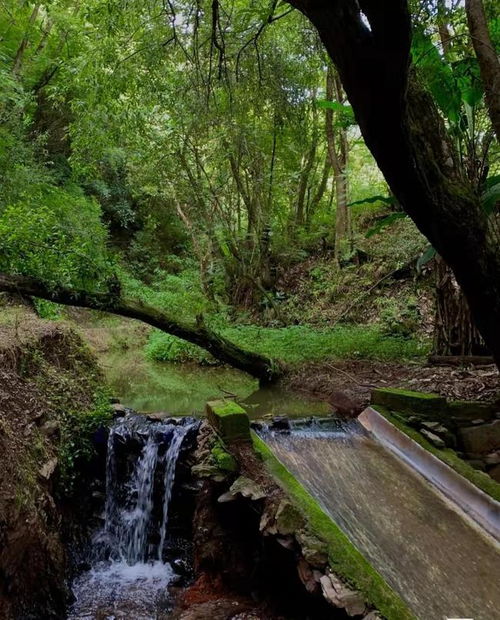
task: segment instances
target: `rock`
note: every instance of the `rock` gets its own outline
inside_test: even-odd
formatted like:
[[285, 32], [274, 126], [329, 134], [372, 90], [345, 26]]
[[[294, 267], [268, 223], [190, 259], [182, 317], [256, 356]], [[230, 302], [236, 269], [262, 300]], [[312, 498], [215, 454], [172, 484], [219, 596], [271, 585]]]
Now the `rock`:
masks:
[[271, 430], [280, 431], [286, 430], [290, 430], [291, 426], [290, 421], [287, 416], [275, 416], [272, 420], [270, 427]]
[[440, 422], [434, 421], [422, 421], [422, 426], [433, 433], [439, 436], [444, 436], [448, 434], [448, 429], [443, 426]]
[[328, 551], [326, 545], [320, 540], [313, 535], [303, 530], [302, 530], [295, 533], [297, 540], [301, 547], [302, 554], [309, 564], [315, 567], [322, 568], [328, 563]]
[[479, 426], [466, 427], [459, 429], [459, 437], [466, 452], [484, 454], [500, 449], [500, 419], [493, 422]]
[[297, 567], [298, 574], [300, 579], [309, 593], [315, 593], [318, 589], [318, 583], [315, 578], [313, 571], [307, 562], [304, 558], [300, 558]]
[[216, 467], [207, 463], [201, 463], [191, 467], [191, 471], [193, 476], [201, 478], [210, 478], [218, 482], [223, 481], [227, 476], [223, 473]]
[[215, 465], [218, 469], [229, 472], [233, 472], [237, 471], [238, 467], [237, 463], [234, 457], [223, 448], [219, 441], [214, 446], [211, 451], [211, 455], [215, 463]]
[[48, 461], [39, 469], [39, 473], [41, 477], [47, 480], [52, 476], [56, 468], [58, 463], [58, 459], [54, 457]]
[[40, 432], [47, 437], [56, 437], [60, 435], [60, 423], [56, 420], [49, 420], [43, 424], [40, 428]]
[[207, 403], [205, 411], [209, 422], [225, 443], [238, 442], [251, 442], [250, 428], [250, 424], [248, 416], [243, 408], [237, 404], [231, 401], [224, 401], [220, 400]]
[[274, 507], [271, 505], [267, 505], [262, 513], [259, 525], [259, 530], [265, 535], [274, 535], [278, 534], [277, 529], [275, 522], [274, 513]]
[[495, 465], [500, 464], [500, 450], [497, 450], [489, 454], [484, 458], [484, 462], [488, 465]]
[[439, 436], [428, 430], [424, 428], [423, 427], [420, 431], [421, 435], [424, 437], [437, 448], [445, 448], [445, 442]]
[[383, 617], [377, 612], [378, 611], [372, 610], [365, 616], [364, 616], [363, 620], [377, 620]]
[[171, 415], [171, 414], [167, 412], [161, 411], [157, 412], [155, 412], [151, 413], [146, 416], [148, 420], [155, 421], [162, 421], [172, 416]]
[[115, 403], [111, 404], [111, 409], [113, 418], [117, 418], [119, 417], [126, 416], [125, 415], [127, 411], [125, 407], [125, 406], [120, 403]]
[[281, 546], [289, 550], [290, 550], [294, 549], [295, 545], [295, 540], [293, 536], [288, 536], [284, 537], [277, 537], [276, 540]]
[[320, 582], [322, 591], [324, 596], [330, 603], [336, 607], [345, 609], [349, 616], [357, 616], [365, 613], [366, 605], [361, 593], [351, 589], [344, 584], [332, 573], [321, 577]]
[[494, 417], [495, 408], [494, 404], [478, 402], [479, 401], [468, 401], [461, 400], [457, 401], [448, 402], [448, 411], [449, 417], [456, 425], [462, 425], [465, 423], [472, 423], [473, 421], [478, 419], [489, 420]]
[[275, 516], [276, 524], [276, 528], [279, 533], [284, 535], [287, 534], [292, 534], [296, 532], [304, 526], [305, 522], [304, 518], [297, 508], [287, 500], [282, 500], [279, 505]]
[[236, 480], [230, 487], [230, 491], [233, 495], [240, 494], [244, 497], [248, 498], [254, 501], [262, 499], [266, 497], [266, 492], [254, 481], [244, 476], [239, 476]]
[[406, 412], [413, 414], [421, 414], [427, 417], [434, 418], [445, 411], [447, 406], [446, 398], [436, 394], [430, 394], [401, 389], [377, 388], [372, 391], [371, 396], [371, 402], [374, 406], [379, 405], [383, 406], [395, 411]]
[[495, 465], [493, 468], [488, 470], [488, 475], [493, 478], [496, 482], [500, 483], [500, 463], [499, 465]]

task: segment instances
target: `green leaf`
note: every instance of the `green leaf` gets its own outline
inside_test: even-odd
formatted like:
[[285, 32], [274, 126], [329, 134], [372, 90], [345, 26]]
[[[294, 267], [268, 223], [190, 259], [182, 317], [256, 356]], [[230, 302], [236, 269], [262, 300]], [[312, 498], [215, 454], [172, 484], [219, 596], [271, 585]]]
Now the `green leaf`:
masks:
[[419, 257], [416, 264], [416, 269], [418, 274], [422, 273], [422, 268], [436, 256], [437, 252], [430, 244], [427, 248]]
[[400, 219], [408, 217], [406, 213], [400, 212], [396, 212], [398, 213], [393, 213], [382, 219], [373, 227], [366, 232], [366, 238], [369, 238], [381, 232], [385, 228]]
[[[500, 202], [500, 175], [487, 180], [487, 188], [481, 196], [481, 204], [486, 213], [490, 214], [496, 211], [498, 206]], [[496, 179], [493, 182], [492, 179]]]

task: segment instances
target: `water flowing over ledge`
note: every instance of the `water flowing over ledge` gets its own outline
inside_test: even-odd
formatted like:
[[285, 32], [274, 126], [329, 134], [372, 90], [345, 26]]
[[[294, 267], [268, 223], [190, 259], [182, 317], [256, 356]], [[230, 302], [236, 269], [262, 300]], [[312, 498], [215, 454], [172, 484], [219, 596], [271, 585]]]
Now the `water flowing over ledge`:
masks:
[[164, 556], [165, 543], [168, 537], [169, 507], [175, 478], [176, 466], [183, 442], [188, 434], [197, 429], [199, 422], [189, 418], [152, 422], [142, 416], [131, 415], [117, 421], [110, 429], [107, 448], [105, 521], [101, 530], [96, 533], [92, 546], [91, 569], [81, 574], [73, 583], [74, 603], [68, 615], [68, 620], [85, 620], [97, 617], [123, 617], [145, 620], [157, 618], [159, 612], [167, 612], [169, 607], [168, 585], [176, 579], [175, 572]]

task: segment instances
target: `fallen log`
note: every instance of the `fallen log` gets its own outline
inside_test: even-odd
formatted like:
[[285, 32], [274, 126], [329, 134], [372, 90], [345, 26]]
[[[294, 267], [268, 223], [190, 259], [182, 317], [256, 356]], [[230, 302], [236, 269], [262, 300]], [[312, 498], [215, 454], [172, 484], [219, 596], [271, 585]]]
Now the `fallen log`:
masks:
[[492, 356], [466, 355], [451, 355], [447, 356], [437, 355], [431, 355], [428, 359], [428, 363], [435, 365], [448, 366], [479, 366], [492, 365], [495, 363]]
[[111, 313], [141, 321], [172, 335], [199, 346], [207, 351], [215, 358], [224, 363], [244, 371], [257, 378], [262, 383], [269, 383], [279, 379], [284, 369], [275, 361], [259, 354], [243, 349], [207, 327], [200, 315], [194, 325], [183, 324], [163, 311], [135, 299], [127, 298], [120, 294], [104, 293], [94, 293], [60, 286], [50, 287], [41, 281], [30, 277], [0, 273], [0, 292], [16, 293], [41, 298], [64, 305], [83, 307]]

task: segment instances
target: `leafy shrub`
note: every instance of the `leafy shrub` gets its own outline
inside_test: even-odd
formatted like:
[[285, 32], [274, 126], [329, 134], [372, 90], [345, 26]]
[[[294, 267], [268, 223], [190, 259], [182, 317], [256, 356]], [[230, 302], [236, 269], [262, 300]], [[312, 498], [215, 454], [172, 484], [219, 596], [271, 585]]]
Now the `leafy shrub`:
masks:
[[31, 188], [22, 201], [6, 206], [0, 216], [0, 269], [12, 273], [18, 273], [35, 277], [50, 285], [58, 285], [78, 287], [94, 290], [112, 273], [112, 263], [106, 250], [107, 232], [100, 219], [101, 212], [96, 202], [85, 197], [77, 190], [72, 188], [64, 189], [45, 185]]

